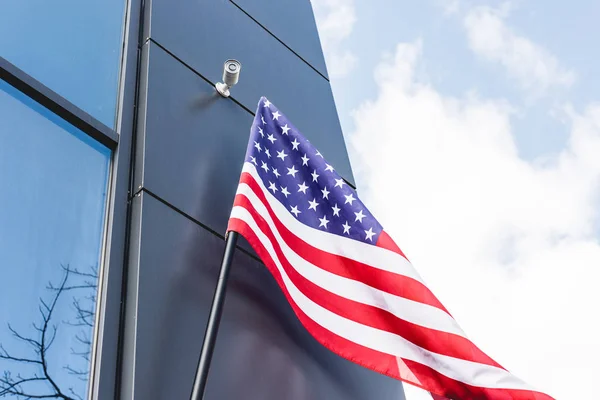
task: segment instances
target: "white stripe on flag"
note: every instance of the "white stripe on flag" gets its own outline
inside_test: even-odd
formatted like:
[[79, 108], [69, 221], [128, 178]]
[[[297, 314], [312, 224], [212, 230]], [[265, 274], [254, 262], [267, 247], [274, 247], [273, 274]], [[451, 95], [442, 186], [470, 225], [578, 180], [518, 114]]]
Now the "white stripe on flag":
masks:
[[[248, 185], [240, 183], [237, 193], [243, 195], [247, 198], [258, 213], [264, 218], [274, 235], [285, 257], [298, 273], [310, 281], [324, 289], [345, 298], [385, 310], [406, 321], [425, 327], [466, 337], [464, 333], [453, 318], [443, 310], [429, 305], [400, 297], [371, 287], [359, 281], [350, 279], [331, 273], [308, 262], [293, 251], [281, 237], [265, 206]], [[237, 206], [232, 209], [231, 217], [237, 217], [241, 219], [240, 215], [244, 215], [249, 212], [242, 207]], [[287, 226], [293, 233], [301, 223], [295, 220]]]
[[[414, 268], [406, 258], [397, 253], [352, 239], [319, 231], [303, 224], [294, 227], [294, 233], [301, 239], [312, 246], [333, 254], [349, 258], [361, 263], [386, 271], [409, 277], [423, 283], [421, 278]], [[251, 163], [245, 162], [242, 172], [247, 172], [253, 177], [265, 195], [270, 206], [283, 224], [288, 226], [297, 221], [290, 213], [265, 187], [255, 167]]]
[[280, 273], [285, 286], [296, 305], [310, 318], [316, 323], [335, 334], [362, 346], [381, 352], [425, 365], [452, 379], [471, 385], [487, 388], [513, 389], [532, 390], [528, 385], [505, 370], [496, 367], [455, 358], [431, 352], [418, 346], [396, 334], [366, 326], [340, 316], [320, 306], [304, 295], [292, 282], [286, 273], [268, 237], [260, 230], [255, 221], [247, 210], [236, 207], [236, 218], [242, 220], [251, 228], [267, 251]]

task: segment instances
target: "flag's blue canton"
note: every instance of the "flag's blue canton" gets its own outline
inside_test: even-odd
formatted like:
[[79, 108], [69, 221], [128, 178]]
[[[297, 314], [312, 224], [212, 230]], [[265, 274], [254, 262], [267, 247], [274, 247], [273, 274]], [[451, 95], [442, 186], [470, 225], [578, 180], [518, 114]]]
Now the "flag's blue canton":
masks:
[[299, 221], [313, 228], [375, 245], [382, 230], [381, 226], [358, 198], [355, 192], [312, 145], [273, 104], [263, 97], [260, 102], [251, 130], [251, 138], [247, 149], [246, 160], [255, 166], [265, 186], [285, 207]]

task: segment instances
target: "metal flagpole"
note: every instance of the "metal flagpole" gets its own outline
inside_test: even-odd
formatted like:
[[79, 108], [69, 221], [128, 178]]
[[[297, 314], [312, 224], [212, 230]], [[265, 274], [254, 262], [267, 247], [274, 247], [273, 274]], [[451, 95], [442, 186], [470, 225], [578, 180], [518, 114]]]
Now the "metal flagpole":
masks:
[[203, 344], [199, 360], [191, 398], [191, 400], [201, 400], [203, 399], [211, 361], [215, 345], [224, 303], [228, 277], [238, 236], [237, 232], [230, 231], [226, 235], [226, 244], [218, 280], [216, 287], [208, 320]]

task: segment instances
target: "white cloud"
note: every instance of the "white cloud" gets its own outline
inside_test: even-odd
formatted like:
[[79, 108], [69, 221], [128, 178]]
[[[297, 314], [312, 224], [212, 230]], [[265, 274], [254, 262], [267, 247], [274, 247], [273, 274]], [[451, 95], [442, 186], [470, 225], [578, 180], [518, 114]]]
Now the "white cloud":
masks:
[[505, 19], [510, 7], [510, 3], [506, 3], [503, 7], [496, 9], [484, 6], [476, 7], [468, 11], [464, 18], [464, 25], [466, 29], [470, 48], [477, 54], [490, 61], [497, 62], [503, 66], [511, 77], [517, 80], [521, 87], [534, 96], [542, 95], [552, 87], [570, 87], [575, 81], [576, 77], [574, 72], [561, 66], [556, 57], [540, 46], [514, 32], [506, 23]]
[[419, 82], [414, 72], [421, 56], [421, 43], [399, 44], [395, 53], [380, 64], [376, 71], [378, 93], [375, 100], [364, 102], [353, 114], [357, 130], [348, 136], [349, 147], [362, 198], [406, 253], [432, 289], [453, 314], [475, 343], [507, 368], [534, 386], [560, 399], [588, 398], [595, 390], [596, 377], [600, 375], [600, 367], [596, 361], [600, 356], [600, 313], [596, 309], [600, 303], [600, 244], [598, 238], [598, 203], [600, 193], [600, 105], [591, 105], [581, 113], [567, 107], [565, 121], [570, 127], [569, 145], [556, 156], [532, 162], [520, 159], [511, 131], [511, 106], [504, 101], [480, 99], [475, 94], [462, 98], [444, 96], [426, 82]]
[[438, 0], [438, 2], [441, 6], [445, 14], [448, 15], [456, 14], [460, 11], [461, 5], [461, 4], [460, 0]]
[[340, 78], [345, 76], [353, 69], [356, 64], [357, 60], [356, 56], [350, 51], [343, 48], [343, 43], [351, 35], [356, 20], [355, 9], [353, 0], [313, 0], [311, 1], [316, 20], [320, 38], [323, 48], [330, 77], [335, 78]]

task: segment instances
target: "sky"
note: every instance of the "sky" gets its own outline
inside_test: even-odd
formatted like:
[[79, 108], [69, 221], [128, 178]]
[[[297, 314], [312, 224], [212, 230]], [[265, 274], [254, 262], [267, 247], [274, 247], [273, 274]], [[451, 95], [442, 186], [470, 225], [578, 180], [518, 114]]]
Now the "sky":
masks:
[[[584, 0], [569, 2], [551, 1], [385, 0], [312, 0], [335, 100], [361, 198], [397, 242], [430, 287], [477, 345], [503, 366], [538, 389], [558, 399], [591, 398], [599, 372], [600, 342], [600, 292], [596, 287], [600, 279], [600, 82], [595, 75], [600, 68], [598, 53], [600, 2]], [[432, 398], [422, 390], [404, 385], [408, 400]]]

